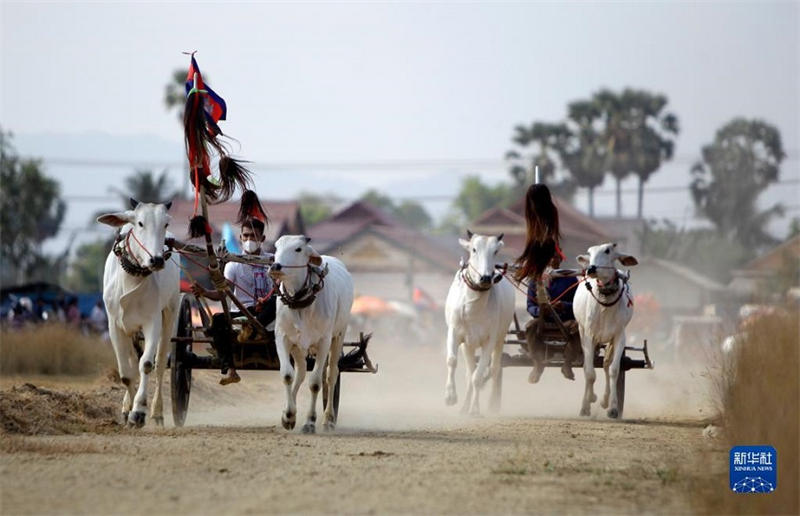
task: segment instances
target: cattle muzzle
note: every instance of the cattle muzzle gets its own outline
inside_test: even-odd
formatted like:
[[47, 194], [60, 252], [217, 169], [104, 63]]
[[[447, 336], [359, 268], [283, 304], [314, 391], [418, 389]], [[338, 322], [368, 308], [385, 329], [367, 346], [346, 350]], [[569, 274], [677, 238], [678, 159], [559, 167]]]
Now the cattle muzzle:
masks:
[[271, 265], [268, 270], [268, 274], [272, 279], [277, 279], [283, 276], [284, 272], [282, 271], [283, 267], [281, 264], [276, 262]]
[[149, 261], [149, 267], [153, 270], [162, 270], [165, 265], [165, 260], [163, 256], [153, 256]]

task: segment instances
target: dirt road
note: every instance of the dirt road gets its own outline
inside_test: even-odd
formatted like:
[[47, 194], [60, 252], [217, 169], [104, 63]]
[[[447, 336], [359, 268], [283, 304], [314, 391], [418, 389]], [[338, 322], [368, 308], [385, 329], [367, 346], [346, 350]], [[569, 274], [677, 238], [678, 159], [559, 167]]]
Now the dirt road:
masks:
[[[345, 375], [337, 433], [310, 436], [285, 432], [279, 425], [282, 389], [273, 373], [249, 373], [242, 384], [221, 389], [210, 372], [197, 375], [186, 428], [119, 430], [63, 435], [2, 435], [0, 477], [2, 514], [90, 513], [94, 514], [349, 513], [499, 513], [538, 512], [685, 513], [691, 511], [684, 492], [692, 472], [685, 459], [708, 445], [701, 436], [702, 398], [689, 376], [678, 380], [670, 372], [637, 372], [629, 377], [625, 420], [612, 421], [599, 414], [588, 420], [576, 418], [582, 390], [582, 374], [574, 384], [561, 379], [557, 370], [548, 370], [539, 386], [525, 383], [526, 370], [506, 370], [503, 410], [498, 417], [465, 418], [443, 404], [443, 360], [433, 351], [429, 360], [438, 367], [413, 367], [414, 361], [383, 363], [379, 375]], [[300, 399], [300, 424], [304, 414], [305, 399]]]

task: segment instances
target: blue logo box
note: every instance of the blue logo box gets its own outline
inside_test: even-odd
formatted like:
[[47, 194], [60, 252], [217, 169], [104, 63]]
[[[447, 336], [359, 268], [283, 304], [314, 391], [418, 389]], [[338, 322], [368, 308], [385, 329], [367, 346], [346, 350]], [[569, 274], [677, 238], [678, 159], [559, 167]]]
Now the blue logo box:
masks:
[[777, 489], [777, 451], [771, 446], [735, 446], [730, 451], [730, 462], [729, 477], [731, 490], [737, 493], [769, 493]]

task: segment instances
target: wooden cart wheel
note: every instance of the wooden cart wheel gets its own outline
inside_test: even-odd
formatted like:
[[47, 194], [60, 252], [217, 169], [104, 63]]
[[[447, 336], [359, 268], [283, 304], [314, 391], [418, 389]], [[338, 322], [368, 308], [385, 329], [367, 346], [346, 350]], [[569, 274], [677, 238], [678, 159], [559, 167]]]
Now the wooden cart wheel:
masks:
[[[333, 405], [334, 418], [334, 422], [338, 422], [338, 416], [340, 396], [341, 380], [341, 371], [337, 376], [336, 386], [335, 386], [333, 399], [334, 407]], [[328, 389], [326, 385], [323, 385], [323, 409], [326, 409], [327, 405], [327, 393]]]
[[[625, 397], [625, 380], [626, 372], [621, 363], [616, 384], [616, 390], [618, 402], [618, 418], [623, 418], [623, 413]], [[624, 362], [624, 353], [621, 361]]]
[[[191, 347], [191, 342], [171, 342], [171, 393], [173, 422], [176, 427], [183, 427], [188, 409], [191, 388], [192, 376], [191, 364], [188, 363], [188, 351]], [[190, 297], [182, 293], [178, 318], [177, 337], [192, 337], [192, 318]]]

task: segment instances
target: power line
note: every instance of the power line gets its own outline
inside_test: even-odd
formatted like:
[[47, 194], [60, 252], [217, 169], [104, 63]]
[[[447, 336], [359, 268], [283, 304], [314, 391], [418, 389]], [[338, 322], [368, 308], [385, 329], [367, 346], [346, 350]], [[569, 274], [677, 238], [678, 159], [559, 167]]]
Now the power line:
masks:
[[[253, 169], [269, 171], [302, 170], [367, 170], [453, 168], [501, 168], [506, 169], [509, 165], [508, 161], [500, 158], [443, 158], [441, 159], [392, 159], [343, 162], [328, 161], [308, 162], [249, 162], [248, 166]], [[83, 158], [26, 156], [25, 159], [39, 160], [50, 165], [77, 167], [140, 168], [186, 168], [186, 163], [166, 160], [118, 160]], [[700, 159], [695, 156], [681, 155], [663, 163], [666, 164], [696, 163]], [[800, 157], [800, 153], [796, 151], [786, 152], [785, 161], [797, 161]]]
[[[422, 202], [439, 202], [450, 201], [458, 196], [454, 194], [433, 194], [429, 195], [408, 195], [388, 196], [398, 200], [414, 200]], [[691, 190], [688, 184], [682, 186], [672, 185], [671, 186], [645, 187], [644, 192], [647, 195], [655, 193], [677, 193]], [[72, 202], [109, 202], [109, 196], [105, 195], [67, 195], [61, 197], [65, 200]], [[780, 180], [770, 184], [770, 188], [778, 186], [781, 187], [800, 184], [800, 178], [796, 179], [790, 179]], [[594, 195], [599, 196], [616, 194], [616, 190], [612, 189], [594, 190]], [[637, 188], [624, 188], [620, 190], [622, 194], [631, 194], [639, 192]], [[351, 201], [357, 199], [352, 197], [350, 198], [341, 198], [345, 201]]]

